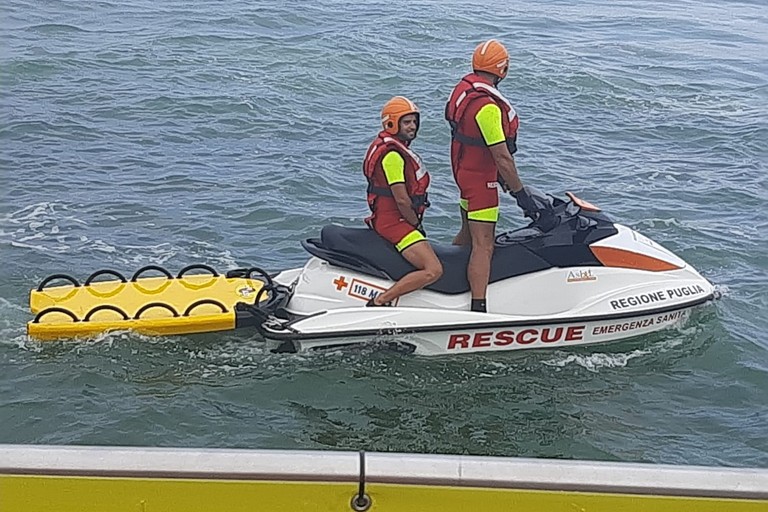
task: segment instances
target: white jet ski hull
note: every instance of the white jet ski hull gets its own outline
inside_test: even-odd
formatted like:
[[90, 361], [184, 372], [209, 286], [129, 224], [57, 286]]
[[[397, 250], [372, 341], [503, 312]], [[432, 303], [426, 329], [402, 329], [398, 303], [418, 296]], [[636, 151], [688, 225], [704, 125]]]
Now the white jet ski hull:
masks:
[[[385, 341], [409, 346], [415, 353], [427, 355], [452, 354], [545, 348], [558, 348], [611, 342], [681, 325], [689, 318], [692, 308], [710, 301], [715, 295], [714, 287], [703, 278], [663, 279], [604, 291], [594, 285], [594, 293], [568, 293], [572, 301], [580, 303], [566, 310], [561, 299], [548, 301], [544, 298], [539, 299], [539, 312], [549, 307], [549, 315], [468, 312], [469, 295], [447, 296], [426, 290], [421, 290], [403, 298], [401, 305], [394, 307], [365, 308], [371, 290], [386, 289], [390, 282], [335, 267], [319, 260], [309, 262], [305, 268], [282, 273], [274, 280], [292, 279], [295, 290], [287, 309], [293, 319], [289, 321], [267, 321], [261, 326], [262, 335], [268, 340], [287, 342], [288, 350], [306, 350]], [[522, 290], [536, 288], [535, 281], [551, 282], [558, 273], [565, 283], [571, 270], [552, 269], [518, 282], [495, 283], [489, 286], [489, 301], [500, 300], [502, 296], [525, 297]], [[598, 281], [603, 272], [610, 274], [616, 270], [603, 268], [589, 270], [595, 281], [583, 281], [578, 286]], [[353, 288], [345, 293], [335, 290], [340, 276]], [[302, 314], [299, 307], [316, 307], [319, 301], [324, 305], [323, 309], [309, 309], [315, 313]], [[520, 309], [535, 310], [537, 304], [527, 304]], [[332, 295], [321, 283], [328, 283], [336, 293]], [[511, 301], [513, 309], [520, 300]], [[354, 288], [355, 284], [366, 288]]]
[[[681, 309], [626, 318], [543, 323], [511, 321], [501, 316], [475, 313], [476, 318], [463, 323], [435, 322], [425, 323], [424, 317], [435, 316], [445, 317], [445, 311], [409, 308], [408, 312], [401, 312], [402, 308], [372, 312], [364, 318], [352, 309], [335, 310], [312, 317], [312, 321], [298, 321], [288, 330], [282, 327], [262, 326], [265, 339], [287, 343], [290, 351], [300, 351], [322, 349], [353, 345], [386, 342], [409, 347], [413, 352], [423, 355], [439, 355], [549, 348], [564, 348], [592, 344], [601, 344], [642, 335], [683, 324], [689, 318], [693, 305]], [[334, 332], [327, 329], [329, 324], [334, 324]], [[365, 321], [366, 327], [358, 326]]]
[[392, 286], [395, 280], [410, 271], [401, 256], [369, 230], [326, 226], [320, 239], [308, 239], [303, 245], [313, 255], [303, 268], [284, 271], [272, 277], [286, 299], [260, 325], [259, 330], [266, 339], [280, 342], [283, 350], [307, 350], [381, 341], [400, 343], [424, 355], [453, 354], [564, 347], [603, 343], [642, 335], [681, 324], [689, 318], [691, 309], [716, 297], [715, 287], [677, 255], [628, 227], [616, 224], [596, 210], [590, 210], [574, 198], [568, 202], [537, 195], [550, 203], [558, 220], [554, 228], [538, 229], [536, 223], [524, 229], [498, 235], [487, 296], [489, 313], [469, 312], [471, 299], [466, 276], [468, 249], [448, 246], [434, 246], [446, 271], [439, 282], [402, 297], [391, 307], [364, 307], [368, 300]]

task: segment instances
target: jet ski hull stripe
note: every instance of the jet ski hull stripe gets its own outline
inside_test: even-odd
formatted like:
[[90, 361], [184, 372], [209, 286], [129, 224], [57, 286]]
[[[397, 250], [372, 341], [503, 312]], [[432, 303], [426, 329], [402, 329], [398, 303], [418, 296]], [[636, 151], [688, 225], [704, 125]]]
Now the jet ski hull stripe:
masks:
[[606, 267], [616, 267], [657, 272], [677, 270], [681, 267], [662, 260], [657, 258], [622, 249], [610, 247], [595, 246], [591, 246], [590, 249], [598, 260]]

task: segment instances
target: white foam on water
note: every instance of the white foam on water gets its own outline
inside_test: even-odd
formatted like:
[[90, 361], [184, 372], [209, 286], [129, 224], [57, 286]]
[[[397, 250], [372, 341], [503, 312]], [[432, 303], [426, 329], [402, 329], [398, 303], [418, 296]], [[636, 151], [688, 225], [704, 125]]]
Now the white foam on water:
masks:
[[730, 286], [722, 284], [718, 284], [714, 286], [714, 288], [715, 296], [718, 297], [722, 298], [729, 297], [731, 294]]
[[663, 218], [651, 218], [647, 219], [636, 221], [636, 226], [646, 226], [649, 228], [654, 228], [659, 225], [666, 227], [687, 227], [679, 219], [673, 218], [661, 219]]
[[1, 333], [2, 335], [3, 343], [6, 343], [26, 352], [39, 353], [44, 350], [44, 343], [31, 338], [24, 333], [17, 334], [14, 336], [7, 336], [5, 331]]
[[38, 240], [44, 238], [45, 238], [45, 234], [40, 232], [38, 232], [33, 234], [19, 238], [17, 242], [26, 242], [34, 240]]
[[89, 224], [73, 215], [67, 214], [75, 208], [62, 202], [42, 202], [27, 206], [0, 217], [0, 243], [6, 242], [13, 247], [51, 254], [67, 254], [90, 251], [108, 255], [109, 266], [123, 266], [119, 270], [126, 271], [148, 264], [163, 265], [172, 260], [183, 258], [183, 265], [196, 262], [208, 264], [222, 271], [237, 267], [237, 261], [229, 250], [223, 250], [206, 241], [194, 240], [187, 246], [165, 242], [158, 244], [139, 245], [111, 243], [101, 239], [93, 239], [79, 230]]
[[[26, 334], [25, 323], [26, 320], [19, 319], [18, 313], [22, 313], [24, 319], [29, 315], [29, 311], [24, 307], [5, 298], [0, 297], [0, 309], [3, 313], [0, 319], [2, 326], [0, 329], [0, 344], [14, 346], [23, 350], [39, 351], [35, 346], [37, 342], [30, 340]], [[11, 315], [5, 312], [13, 312]]]
[[230, 269], [238, 267], [237, 261], [229, 250], [223, 250], [206, 241], [198, 240], [193, 241], [191, 250], [192, 254], [206, 260], [205, 263], [215, 267], [218, 266], [222, 269]]
[[573, 364], [580, 366], [593, 373], [598, 373], [601, 368], [617, 368], [626, 367], [629, 361], [652, 353], [650, 349], [636, 350], [628, 353], [612, 354], [598, 353], [586, 355], [574, 354], [568, 356], [563, 359], [552, 359], [541, 362], [548, 366], [561, 368]]
[[49, 253], [66, 253], [70, 251], [70, 246], [66, 245], [62, 246], [49, 247], [45, 247], [40, 245], [28, 244], [15, 241], [11, 241], [10, 244], [12, 247], [23, 248]]
[[65, 213], [71, 211], [70, 207], [62, 202], [42, 202], [26, 206], [5, 216], [0, 217], [0, 227], [9, 228], [0, 230], [0, 242], [5, 242], [14, 247], [29, 249], [49, 253], [66, 253], [71, 251], [74, 243], [85, 238], [71, 233], [63, 234], [64, 230], [71, 232], [88, 225], [85, 221], [73, 215]]
[[0, 217], [0, 225], [17, 226], [16, 232], [29, 230], [36, 231], [42, 228], [50, 226], [54, 234], [59, 233], [60, 227], [55, 223], [58, 221], [67, 221], [86, 226], [88, 225], [86, 221], [78, 218], [74, 215], [68, 215], [64, 213], [72, 210], [63, 202], [41, 202], [24, 207], [19, 210], [10, 213]]
[[263, 374], [274, 374], [277, 366], [281, 366], [279, 361], [273, 358], [264, 342], [247, 341], [241, 340], [228, 342], [205, 349], [192, 349], [187, 351], [188, 359], [202, 363], [199, 367], [190, 370], [193, 374], [197, 373], [204, 378], [210, 378], [225, 375], [230, 376], [258, 370]]
[[94, 240], [90, 245], [91, 248], [97, 251], [112, 254], [114, 254], [118, 252], [117, 248], [106, 243], [100, 240]]
[[[43, 349], [43, 342], [31, 338], [27, 335], [24, 321], [15, 321], [11, 318], [3, 318], [3, 326], [0, 330], [0, 344], [14, 347], [27, 352], [41, 352]], [[17, 305], [8, 302], [1, 298], [0, 301], [4, 307], [9, 306], [13, 309], [17, 309], [24, 310]]]
[[27, 309], [19, 304], [10, 301], [4, 297], [0, 297], [0, 309], [11, 309], [28, 313]]
[[123, 245], [120, 251], [117, 251], [114, 261], [127, 265], [134, 266], [140, 266], [147, 263], [162, 265], [176, 256], [184, 250], [179, 247], [176, 247], [168, 242], [152, 245]]

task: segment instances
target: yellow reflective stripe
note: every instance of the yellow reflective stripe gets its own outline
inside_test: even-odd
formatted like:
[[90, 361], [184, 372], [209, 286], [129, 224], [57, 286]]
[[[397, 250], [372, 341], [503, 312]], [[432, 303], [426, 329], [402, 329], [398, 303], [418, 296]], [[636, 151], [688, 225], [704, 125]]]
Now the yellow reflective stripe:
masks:
[[502, 126], [502, 112], [498, 105], [494, 103], [490, 103], [483, 106], [476, 115], [475, 119], [485, 142], [489, 146], [504, 142], [506, 138]]
[[417, 242], [427, 239], [425, 237], [420, 231], [414, 230], [404, 237], [395, 245], [396, 249], [400, 252]]
[[497, 222], [499, 217], [499, 209], [500, 208], [496, 207], [489, 208], [473, 211], [468, 212], [467, 217], [470, 220], [488, 222]]
[[459, 205], [460, 203], [460, 208], [465, 211], [469, 210], [468, 209], [468, 200], [461, 198], [460, 197]]
[[382, 165], [388, 184], [403, 183], [405, 182], [404, 170], [405, 168], [405, 162], [402, 156], [397, 151], [391, 151], [386, 154], [382, 160]]

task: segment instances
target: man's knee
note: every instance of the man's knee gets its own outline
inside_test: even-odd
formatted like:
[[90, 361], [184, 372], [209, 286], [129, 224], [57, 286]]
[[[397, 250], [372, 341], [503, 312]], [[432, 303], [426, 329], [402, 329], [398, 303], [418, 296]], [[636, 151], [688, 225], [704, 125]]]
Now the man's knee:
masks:
[[428, 280], [428, 284], [431, 284], [438, 280], [443, 274], [443, 268], [441, 263], [438, 261], [433, 264], [427, 266], [424, 271]]

